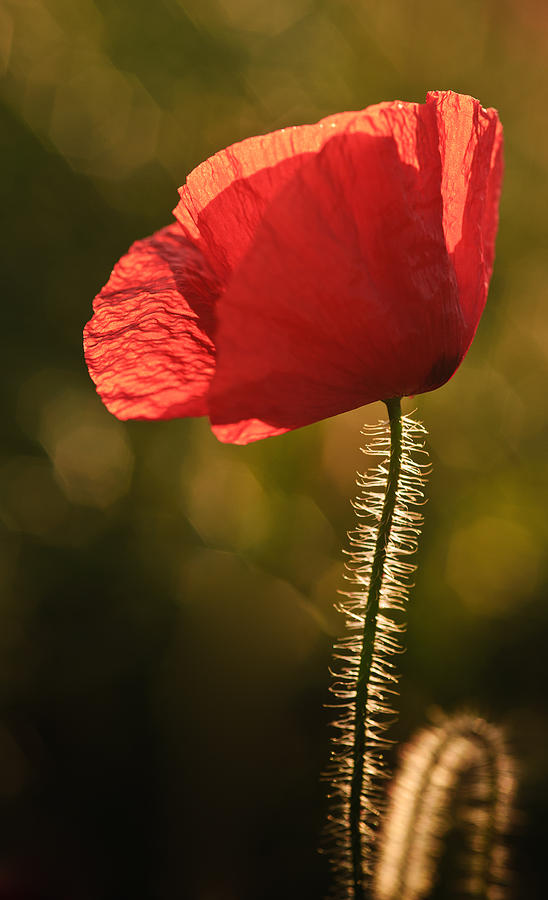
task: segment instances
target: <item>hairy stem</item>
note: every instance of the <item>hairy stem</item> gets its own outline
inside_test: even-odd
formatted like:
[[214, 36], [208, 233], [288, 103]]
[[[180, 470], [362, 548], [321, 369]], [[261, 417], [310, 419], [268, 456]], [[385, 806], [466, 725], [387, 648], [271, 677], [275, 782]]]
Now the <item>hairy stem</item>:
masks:
[[391, 743], [386, 733], [395, 716], [394, 698], [397, 694], [398, 674], [392, 657], [402, 651], [400, 638], [404, 631], [407, 596], [416, 567], [411, 561], [420, 534], [424, 493], [429, 467], [424, 443], [425, 427], [410, 416], [402, 416], [399, 400], [387, 401], [389, 420], [364, 426], [365, 444], [362, 449], [365, 454], [378, 460], [376, 465], [357, 477], [359, 492], [352, 503], [357, 517], [356, 525], [348, 534], [350, 548], [346, 551], [345, 578], [351, 588], [340, 592], [336, 607], [345, 617], [346, 632], [335, 641], [331, 691], [335, 699], [331, 758], [326, 775], [329, 780], [331, 807], [325, 834], [325, 847], [330, 856], [334, 878], [330, 896], [331, 900], [361, 900], [374, 871], [376, 837], [380, 816], [385, 804], [383, 786], [388, 775], [384, 755]]
[[364, 776], [364, 761], [366, 746], [366, 722], [370, 680], [386, 554], [396, 504], [398, 483], [400, 478], [402, 454], [402, 424], [400, 399], [386, 400], [390, 424], [390, 458], [386, 492], [377, 537], [366, 604], [363, 637], [357, 681], [352, 756], [353, 768], [351, 782], [349, 817], [350, 822], [353, 891], [355, 900], [364, 900], [362, 837], [360, 826], [362, 814], [362, 795]]

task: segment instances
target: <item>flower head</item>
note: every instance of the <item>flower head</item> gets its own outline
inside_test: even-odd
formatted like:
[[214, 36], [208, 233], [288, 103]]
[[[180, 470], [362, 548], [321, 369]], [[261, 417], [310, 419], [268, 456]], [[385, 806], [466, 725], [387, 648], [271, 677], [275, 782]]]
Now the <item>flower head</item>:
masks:
[[472, 341], [484, 307], [493, 264], [502, 171], [502, 131], [496, 110], [482, 108], [477, 99], [447, 91], [428, 93], [426, 104], [387, 102], [360, 111], [333, 115], [314, 125], [299, 126], [244, 140], [214, 155], [189, 174], [174, 213], [177, 221], [131, 247], [94, 301], [94, 315], [84, 331], [85, 358], [98, 391], [109, 410], [121, 419], [156, 419], [208, 415], [216, 435], [225, 442], [245, 443], [293, 429], [370, 402], [434, 390], [453, 375]]

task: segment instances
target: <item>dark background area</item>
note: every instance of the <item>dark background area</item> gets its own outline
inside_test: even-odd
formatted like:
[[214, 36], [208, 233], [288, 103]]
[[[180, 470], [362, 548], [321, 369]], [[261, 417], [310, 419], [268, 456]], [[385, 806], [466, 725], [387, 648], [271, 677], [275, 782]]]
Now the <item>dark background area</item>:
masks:
[[388, 99], [423, 100], [427, 90], [453, 88], [499, 109], [506, 135], [506, 174], [494, 279], [477, 338], [455, 379], [435, 393], [408, 402], [428, 427], [433, 466], [417, 579], [410, 606], [397, 738], [405, 742], [436, 710], [474, 709], [504, 726], [521, 775], [514, 839], [515, 900], [546, 897], [545, 848], [548, 837], [547, 484], [548, 259], [546, 213], [548, 206], [548, 6], [541, 0], [370, 2], [362, 0], [5, 0], [0, 7], [2, 210], [3, 367], [0, 466], [0, 898], [254, 900], [322, 898], [328, 880], [325, 859], [316, 854], [326, 806], [319, 774], [328, 759], [328, 672], [331, 642], [341, 625], [331, 606], [342, 581], [342, 547], [353, 517], [354, 472], [362, 466], [359, 429], [384, 415], [379, 404], [246, 448], [219, 445], [204, 420], [122, 424], [111, 417], [97, 398], [83, 363], [80, 335], [94, 296], [129, 243], [170, 222], [178, 187], [192, 168], [216, 150], [247, 136]]

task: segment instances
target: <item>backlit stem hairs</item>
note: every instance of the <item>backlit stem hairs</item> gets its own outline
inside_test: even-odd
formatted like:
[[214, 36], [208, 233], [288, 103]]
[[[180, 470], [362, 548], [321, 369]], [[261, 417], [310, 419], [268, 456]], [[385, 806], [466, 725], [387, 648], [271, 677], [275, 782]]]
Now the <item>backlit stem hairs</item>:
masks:
[[423, 489], [428, 463], [422, 439], [427, 432], [421, 424], [401, 414], [400, 400], [388, 400], [389, 421], [363, 429], [367, 439], [363, 452], [382, 459], [374, 470], [358, 478], [360, 493], [353, 504], [359, 519], [357, 526], [349, 535], [351, 547], [346, 565], [348, 580], [357, 585], [353, 591], [343, 593], [337, 608], [346, 615], [347, 635], [335, 644], [332, 691], [339, 702], [334, 705], [339, 714], [335, 722], [334, 747], [327, 775], [331, 782], [332, 811], [328, 826], [328, 845], [335, 877], [334, 897], [349, 900], [363, 900], [366, 883], [373, 870], [373, 844], [382, 805], [381, 783], [387, 776], [383, 755], [390, 742], [385, 733], [395, 714], [391, 703], [397, 692], [398, 677], [390, 657], [401, 650], [398, 637], [405, 629], [403, 618], [410, 578], [416, 567], [407, 560], [415, 550], [423, 516], [415, 507], [423, 503]]
[[430, 895], [436, 873], [436, 863], [441, 854], [443, 838], [454, 823], [465, 828], [465, 849], [459, 862], [458, 896], [487, 900], [500, 900], [506, 896], [507, 873], [504, 840], [510, 826], [515, 783], [514, 764], [506, 749], [501, 730], [472, 715], [462, 715], [423, 730], [404, 751], [403, 765], [392, 786], [389, 806], [379, 838], [379, 853], [374, 884], [374, 900], [420, 900]]

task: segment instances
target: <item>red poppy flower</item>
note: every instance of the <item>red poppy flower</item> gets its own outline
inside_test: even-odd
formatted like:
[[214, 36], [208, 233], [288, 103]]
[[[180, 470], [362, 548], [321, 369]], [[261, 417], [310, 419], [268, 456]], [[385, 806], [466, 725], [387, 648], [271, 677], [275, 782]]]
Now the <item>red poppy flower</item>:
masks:
[[495, 109], [485, 110], [474, 98], [449, 92], [431, 92], [425, 104], [387, 102], [356, 112], [336, 114], [313, 125], [286, 129], [235, 144], [198, 166], [181, 189], [174, 223], [132, 246], [96, 299], [94, 316], [85, 329], [85, 356], [92, 377], [107, 408], [121, 419], [156, 419], [208, 415], [215, 433], [222, 441], [245, 443], [296, 428], [370, 402], [434, 390], [452, 376], [470, 345], [483, 310], [492, 269], [502, 171], [502, 130]]

